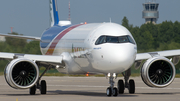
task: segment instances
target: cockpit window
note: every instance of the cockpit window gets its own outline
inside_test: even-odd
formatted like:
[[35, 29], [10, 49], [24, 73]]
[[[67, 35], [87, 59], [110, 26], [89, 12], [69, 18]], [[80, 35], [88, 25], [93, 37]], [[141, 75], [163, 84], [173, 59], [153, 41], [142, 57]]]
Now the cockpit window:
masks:
[[135, 44], [134, 40], [128, 35], [124, 36], [118, 36], [120, 37], [112, 36], [100, 36], [95, 43], [95, 45], [97, 45], [105, 43], [130, 43]]
[[125, 43], [129, 42], [129, 40], [127, 36], [122, 36], [120, 37], [119, 38], [119, 43]]
[[135, 44], [134, 40], [129, 36], [128, 35], [129, 42]]
[[98, 38], [97, 42], [98, 40], [98, 43], [106, 43], [106, 37], [104, 36], [100, 36], [102, 37]]
[[106, 36], [106, 42], [109, 43], [118, 43], [118, 37]]

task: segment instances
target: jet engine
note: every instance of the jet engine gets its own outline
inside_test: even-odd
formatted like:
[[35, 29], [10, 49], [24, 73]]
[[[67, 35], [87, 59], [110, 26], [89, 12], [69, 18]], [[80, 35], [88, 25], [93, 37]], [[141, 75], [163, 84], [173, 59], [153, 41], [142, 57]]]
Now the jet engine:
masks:
[[160, 88], [165, 87], [171, 84], [173, 81], [175, 77], [175, 67], [172, 62], [168, 59], [167, 58], [158, 56], [159, 57], [154, 57], [147, 60], [144, 64], [141, 69], [141, 75], [142, 79], [146, 85], [147, 85], [151, 87], [156, 87]]
[[39, 75], [39, 71], [38, 67], [34, 61], [28, 59], [22, 58], [17, 58], [19, 59], [15, 59], [10, 62], [5, 69], [4, 73], [5, 75], [6, 82], [12, 87], [16, 89], [24, 89], [32, 87], [37, 82]]

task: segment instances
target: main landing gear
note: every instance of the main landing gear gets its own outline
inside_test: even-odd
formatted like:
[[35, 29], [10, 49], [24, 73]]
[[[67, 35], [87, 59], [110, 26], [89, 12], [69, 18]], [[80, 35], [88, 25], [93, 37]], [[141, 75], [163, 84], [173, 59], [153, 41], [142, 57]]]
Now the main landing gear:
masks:
[[[116, 79], [117, 77], [116, 73], [110, 74], [112, 73], [108, 73], [107, 76], [109, 79], [110, 88], [109, 86], [106, 91], [107, 96], [113, 96], [111, 95], [116, 96], [119, 94], [117, 93], [122, 94], [123, 94], [126, 87], [128, 89], [130, 94], [134, 94], [135, 92], [135, 84], [134, 80], [131, 79], [130, 81], [129, 78], [129, 77], [131, 74], [131, 70], [130, 69], [126, 71], [125, 74], [123, 73], [124, 78], [125, 82], [124, 84], [124, 81], [120, 79], [119, 81], [118, 79], [117, 87], [119, 88], [114, 87], [114, 83], [113, 79]], [[129, 80], [129, 82], [127, 81]]]
[[[37, 84], [30, 88], [29, 91], [30, 95], [35, 95], [36, 91], [36, 89], [39, 89], [41, 94], [46, 94], [47, 90], [47, 88], [46, 81], [44, 80], [42, 80], [41, 79], [42, 77], [45, 73], [45, 72], [51, 68], [51, 66], [47, 67], [49, 68], [45, 68], [47, 69], [42, 73], [38, 79]], [[40, 83], [40, 79], [41, 81]]]
[[42, 80], [40, 84], [38, 82], [37, 85], [35, 85], [29, 89], [29, 90], [30, 95], [35, 95], [36, 91], [36, 89], [39, 89], [41, 93], [42, 94], [46, 94], [47, 89], [46, 85], [46, 81], [44, 80]]

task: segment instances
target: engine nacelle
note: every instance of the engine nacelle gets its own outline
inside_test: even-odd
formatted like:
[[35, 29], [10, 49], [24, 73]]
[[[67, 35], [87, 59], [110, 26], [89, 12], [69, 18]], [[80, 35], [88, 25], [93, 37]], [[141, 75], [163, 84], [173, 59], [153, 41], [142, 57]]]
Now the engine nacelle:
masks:
[[142, 79], [146, 85], [147, 85], [151, 87], [156, 87], [160, 88], [165, 87], [171, 84], [173, 81], [175, 77], [175, 73], [176, 73], [175, 67], [172, 62], [168, 59], [164, 57], [162, 57], [158, 56], [160, 57], [155, 57], [151, 58], [146, 61], [141, 69], [141, 75]]
[[37, 82], [39, 75], [39, 71], [38, 67], [35, 62], [28, 59], [22, 58], [17, 58], [19, 59], [15, 59], [10, 62], [5, 69], [4, 74], [5, 74], [5, 78], [8, 84], [12, 87], [16, 89], [24, 89], [32, 87]]

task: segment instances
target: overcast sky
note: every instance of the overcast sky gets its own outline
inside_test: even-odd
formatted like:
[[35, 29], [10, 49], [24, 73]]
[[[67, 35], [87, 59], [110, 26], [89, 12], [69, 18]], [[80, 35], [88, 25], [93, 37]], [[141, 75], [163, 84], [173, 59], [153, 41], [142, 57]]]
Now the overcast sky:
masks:
[[[128, 19], [130, 24], [133, 24], [134, 26], [138, 26], [142, 25], [145, 21], [142, 17], [143, 6], [141, 5], [147, 1], [152, 1], [150, 0], [70, 0], [71, 2], [71, 16], [72, 22], [73, 24], [77, 24], [83, 22], [94, 23], [109, 22], [111, 17], [112, 22], [114, 22], [120, 24], [125, 15]], [[47, 28], [49, 27], [49, 18], [50, 20], [49, 13], [49, 0], [1, 0], [0, 3], [0, 33], [10, 33], [11, 31], [10, 27], [13, 27], [13, 31], [22, 34], [32, 36], [41, 36], [42, 32]], [[157, 3], [159, 3], [159, 18], [157, 22], [158, 23], [160, 23], [167, 20], [168, 21], [179, 21], [180, 23], [180, 0], [156, 0]], [[60, 20], [67, 20], [68, 18], [68, 4], [69, 0], [58, 0], [58, 4], [59, 14]]]

